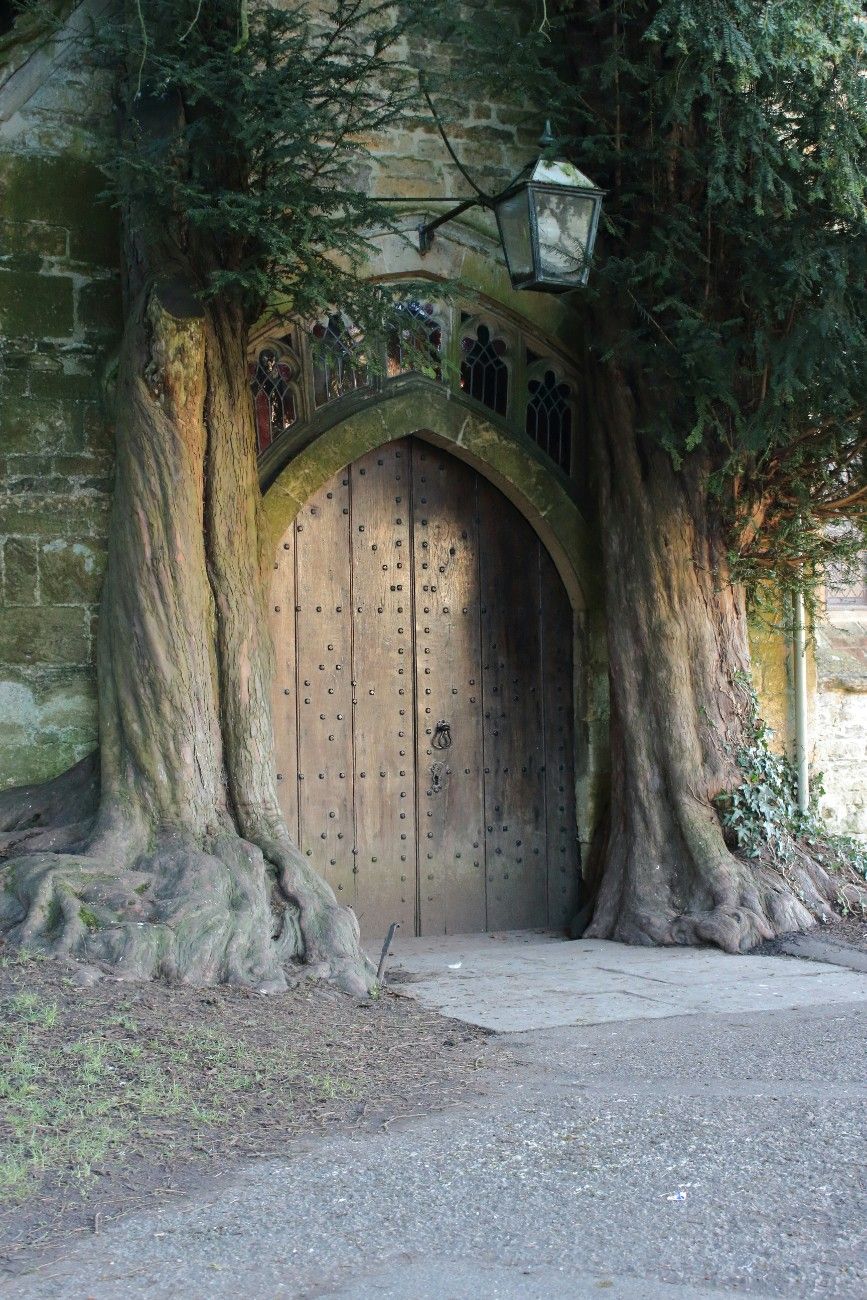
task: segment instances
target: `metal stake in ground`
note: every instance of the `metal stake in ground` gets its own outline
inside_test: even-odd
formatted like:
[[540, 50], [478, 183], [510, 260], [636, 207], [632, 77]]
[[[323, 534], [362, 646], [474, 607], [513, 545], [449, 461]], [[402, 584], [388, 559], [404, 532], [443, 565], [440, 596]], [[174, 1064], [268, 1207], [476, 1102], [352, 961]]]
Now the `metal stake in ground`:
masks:
[[376, 975], [377, 983], [381, 983], [385, 964], [389, 955], [390, 948], [395, 932], [400, 927], [398, 922], [392, 922], [387, 933], [382, 949]]

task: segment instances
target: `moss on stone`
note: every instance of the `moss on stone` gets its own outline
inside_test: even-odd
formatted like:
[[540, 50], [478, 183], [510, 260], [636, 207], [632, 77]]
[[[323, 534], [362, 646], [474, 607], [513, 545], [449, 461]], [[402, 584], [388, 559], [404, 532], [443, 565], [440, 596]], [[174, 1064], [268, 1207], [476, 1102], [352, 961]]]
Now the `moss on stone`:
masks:
[[29, 665], [38, 664], [85, 664], [90, 662], [91, 654], [89, 624], [82, 609], [73, 607], [61, 607], [33, 608], [21, 607], [7, 609], [0, 621], [0, 663]]
[[10, 535], [32, 535], [47, 538], [71, 538], [104, 537], [107, 533], [110, 500], [107, 494], [85, 494], [62, 497], [35, 493], [19, 495], [3, 502], [3, 531]]
[[74, 422], [74, 414], [69, 405], [58, 402], [38, 402], [28, 397], [14, 397], [3, 401], [2, 409], [3, 447], [6, 454], [52, 452], [62, 447]]
[[97, 716], [94, 672], [91, 667], [21, 665], [0, 669], [0, 788], [51, 779], [93, 750], [97, 741]]
[[118, 336], [122, 328], [122, 307], [120, 286], [116, 279], [92, 281], [83, 287], [80, 293], [78, 307], [78, 318], [80, 324], [85, 330]]
[[0, 331], [11, 337], [34, 336], [65, 337], [72, 334], [74, 325], [73, 279], [69, 276], [43, 275], [35, 271], [11, 270], [0, 269]]
[[60, 259], [66, 257], [68, 246], [68, 234], [64, 227], [43, 222], [29, 221], [13, 221], [1, 220], [0, 225], [0, 255], [37, 254], [40, 260], [44, 258]]
[[35, 539], [27, 537], [8, 537], [3, 544], [3, 599], [7, 610], [3, 615], [4, 621], [13, 615], [8, 607], [23, 606], [35, 606], [38, 602], [38, 549]]
[[118, 215], [101, 196], [106, 186], [105, 176], [91, 161], [71, 156], [14, 155], [0, 156], [0, 180], [4, 193], [4, 216], [10, 220], [22, 222], [44, 222], [69, 229], [69, 256], [75, 260], [101, 266], [117, 266], [119, 259]]
[[32, 371], [29, 377], [29, 389], [33, 398], [72, 401], [97, 400], [100, 395], [100, 386], [96, 375], [47, 371]]
[[103, 548], [90, 542], [55, 539], [42, 545], [40, 559], [41, 587], [41, 600], [44, 605], [95, 604], [99, 596], [105, 564], [105, 552]]

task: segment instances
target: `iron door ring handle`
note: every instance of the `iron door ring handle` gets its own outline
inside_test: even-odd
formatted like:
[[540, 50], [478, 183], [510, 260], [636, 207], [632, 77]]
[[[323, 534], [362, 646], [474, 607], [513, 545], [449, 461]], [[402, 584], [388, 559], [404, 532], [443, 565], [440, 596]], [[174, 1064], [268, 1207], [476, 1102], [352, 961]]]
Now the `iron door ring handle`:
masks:
[[451, 729], [449, 721], [444, 720], [437, 721], [432, 741], [433, 747], [439, 750], [444, 750], [450, 747], [452, 743]]

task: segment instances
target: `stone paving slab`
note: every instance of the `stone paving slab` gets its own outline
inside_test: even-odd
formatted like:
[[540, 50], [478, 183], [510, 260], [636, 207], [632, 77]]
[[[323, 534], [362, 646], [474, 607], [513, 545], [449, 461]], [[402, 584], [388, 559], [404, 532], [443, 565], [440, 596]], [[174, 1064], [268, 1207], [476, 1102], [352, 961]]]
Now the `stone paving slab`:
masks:
[[735, 956], [713, 949], [633, 947], [604, 940], [568, 940], [546, 931], [518, 931], [505, 933], [396, 939], [390, 971], [396, 976], [393, 989], [449, 1016], [498, 1032], [516, 1032], [554, 1027], [687, 1015], [797, 1009], [829, 1004], [867, 1001], [867, 975], [822, 962], [769, 956]]
[[818, 934], [792, 934], [779, 940], [779, 950], [790, 956], [846, 967], [852, 970], [867, 973], [867, 949], [854, 947], [830, 935]]

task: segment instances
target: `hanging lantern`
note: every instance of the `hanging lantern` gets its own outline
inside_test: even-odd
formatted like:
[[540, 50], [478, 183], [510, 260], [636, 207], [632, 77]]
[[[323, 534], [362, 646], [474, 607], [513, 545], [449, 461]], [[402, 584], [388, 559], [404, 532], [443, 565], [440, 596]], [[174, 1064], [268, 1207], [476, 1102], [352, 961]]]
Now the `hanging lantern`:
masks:
[[493, 205], [512, 284], [515, 289], [551, 292], [563, 292], [586, 284], [596, 237], [604, 192], [596, 187], [577, 167], [567, 161], [538, 159], [508, 190], [494, 200]]

